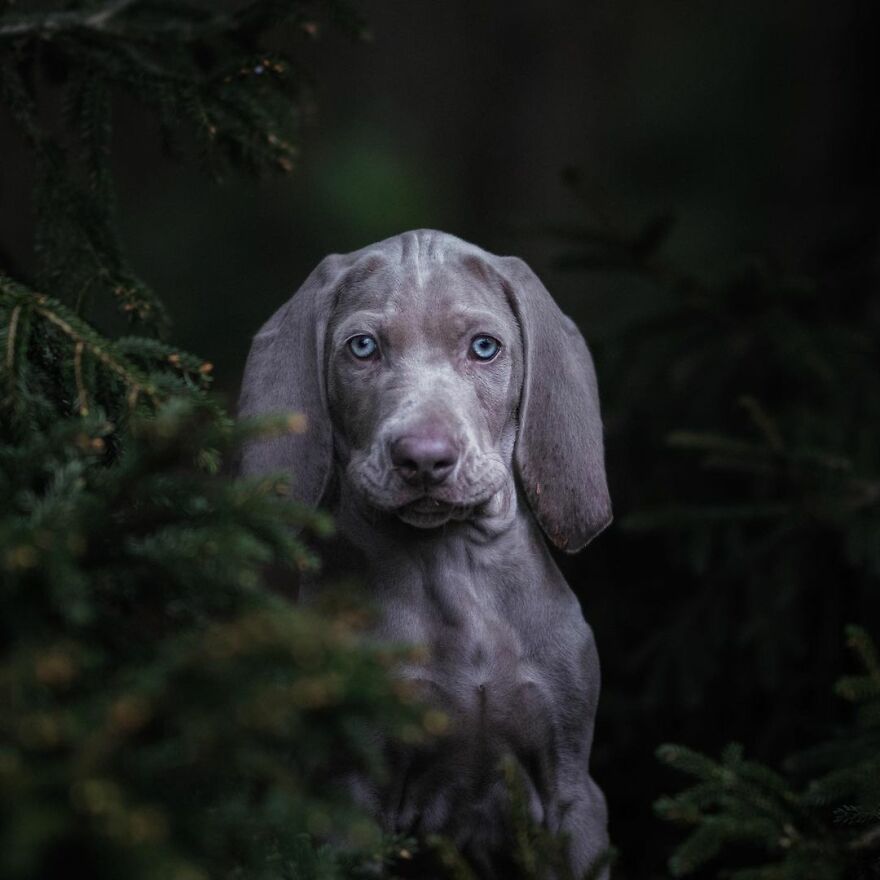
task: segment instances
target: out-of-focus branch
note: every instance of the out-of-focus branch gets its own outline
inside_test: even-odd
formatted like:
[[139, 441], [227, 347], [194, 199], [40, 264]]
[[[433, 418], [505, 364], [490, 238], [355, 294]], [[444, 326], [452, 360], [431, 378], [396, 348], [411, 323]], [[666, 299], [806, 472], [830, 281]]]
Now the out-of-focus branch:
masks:
[[67, 30], [84, 28], [96, 30], [104, 30], [110, 21], [136, 2], [136, 0], [116, 0], [99, 9], [88, 11], [63, 11], [16, 16], [13, 20], [0, 24], [0, 38], [13, 38], [34, 35], [46, 36]]

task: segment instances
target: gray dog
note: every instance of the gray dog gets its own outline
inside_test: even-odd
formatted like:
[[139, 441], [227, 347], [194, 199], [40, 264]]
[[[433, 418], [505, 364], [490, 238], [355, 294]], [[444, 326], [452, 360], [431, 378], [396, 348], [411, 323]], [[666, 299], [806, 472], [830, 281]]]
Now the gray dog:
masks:
[[358, 798], [389, 831], [418, 834], [437, 832], [449, 836], [486, 877], [503, 877], [511, 846], [499, 760], [511, 756], [521, 768], [532, 815], [544, 828], [569, 835], [571, 868], [579, 877], [607, 847], [605, 799], [588, 772], [599, 685], [599, 665], [593, 636], [541, 533], [566, 552], [577, 552], [611, 521], [597, 387], [591, 358], [582, 336], [522, 260], [493, 255], [448, 234], [419, 229], [345, 255], [329, 255], [255, 336], [247, 364], [240, 403], [242, 417], [282, 411], [305, 412], [309, 430], [252, 444], [242, 457], [245, 475], [292, 471], [295, 497], [308, 505], [329, 504], [341, 534], [363, 554], [371, 596], [380, 610], [376, 638], [425, 646], [424, 661], [399, 669], [427, 701], [449, 715], [452, 731], [429, 750], [416, 748], [392, 753], [393, 782], [382, 789], [362, 778], [349, 781]]

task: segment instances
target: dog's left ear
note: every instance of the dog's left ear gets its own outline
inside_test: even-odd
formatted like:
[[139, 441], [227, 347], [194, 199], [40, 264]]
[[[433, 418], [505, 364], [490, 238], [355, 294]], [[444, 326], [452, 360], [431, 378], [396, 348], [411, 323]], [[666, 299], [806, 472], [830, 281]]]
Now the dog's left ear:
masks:
[[272, 316], [254, 337], [247, 361], [239, 401], [238, 416], [244, 418], [272, 414], [295, 413], [303, 417], [302, 430], [248, 443], [243, 451], [240, 470], [246, 476], [286, 472], [292, 475], [291, 495], [294, 499], [311, 507], [319, 504], [327, 488], [332, 465], [333, 440], [326, 400], [324, 369], [324, 338], [334, 297], [344, 273], [351, 266], [351, 255], [330, 255], [322, 261], [291, 299]]
[[511, 257], [498, 259], [511, 305], [520, 323], [524, 352], [524, 377], [519, 413], [519, 428], [514, 457], [522, 485], [536, 518], [555, 546], [571, 553], [579, 551], [611, 522], [612, 514], [604, 462], [603, 434], [596, 376], [590, 352], [576, 325], [564, 315], [534, 272], [520, 259]]

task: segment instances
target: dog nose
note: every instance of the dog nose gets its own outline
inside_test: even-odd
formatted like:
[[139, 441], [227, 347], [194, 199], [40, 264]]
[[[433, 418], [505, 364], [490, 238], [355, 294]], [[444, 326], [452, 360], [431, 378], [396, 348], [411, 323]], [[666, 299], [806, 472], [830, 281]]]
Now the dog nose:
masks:
[[434, 434], [414, 434], [398, 438], [391, 444], [390, 455], [392, 463], [406, 482], [412, 484], [438, 485], [444, 482], [452, 472], [457, 461], [457, 450], [451, 439], [445, 436]]

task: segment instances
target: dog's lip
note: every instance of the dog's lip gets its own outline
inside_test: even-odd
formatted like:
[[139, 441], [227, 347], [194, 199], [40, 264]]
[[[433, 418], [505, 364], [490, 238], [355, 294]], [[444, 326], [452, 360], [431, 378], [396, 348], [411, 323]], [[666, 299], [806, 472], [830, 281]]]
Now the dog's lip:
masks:
[[407, 524], [422, 529], [432, 529], [444, 525], [454, 518], [461, 518], [457, 513], [460, 509], [448, 502], [429, 496], [422, 496], [395, 509], [396, 516]]
[[423, 496], [401, 506], [401, 510], [425, 514], [437, 514], [448, 510], [453, 507], [450, 503], [431, 496]]

